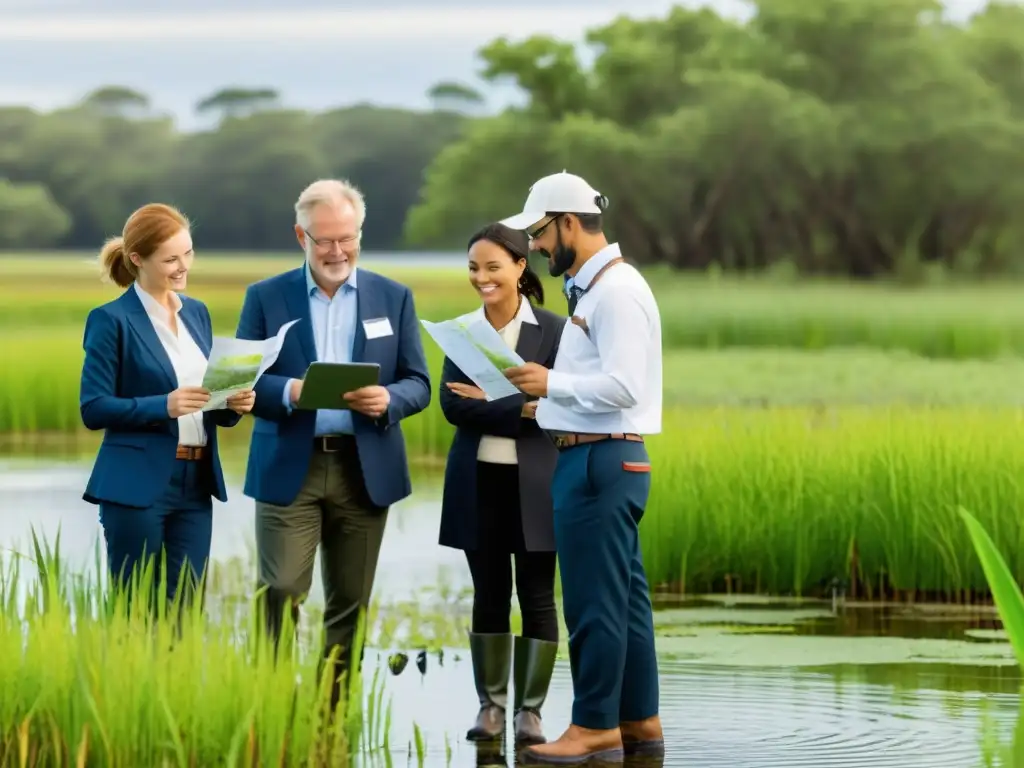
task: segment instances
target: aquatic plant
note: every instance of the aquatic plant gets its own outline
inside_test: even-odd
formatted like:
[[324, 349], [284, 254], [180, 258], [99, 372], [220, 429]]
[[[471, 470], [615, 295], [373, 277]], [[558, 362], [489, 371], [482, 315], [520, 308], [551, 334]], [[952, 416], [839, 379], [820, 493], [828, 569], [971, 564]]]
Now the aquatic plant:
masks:
[[1019, 665], [1024, 669], [1024, 594], [1002, 554], [981, 522], [969, 511], [960, 506], [958, 513], [966, 525], [975, 552], [984, 572], [1003, 626], [1015, 653]]
[[[975, 552], [988, 581], [997, 610], [1020, 667], [1024, 669], [1024, 594], [1002, 554], [981, 522], [969, 511], [960, 506], [958, 512], [967, 529]], [[999, 766], [1003, 768], [1016, 768], [1024, 763], [1024, 709], [1022, 709], [1010, 744], [998, 744], [991, 733], [987, 733], [983, 745], [983, 758], [986, 766]]]
[[[4, 768], [61, 765], [227, 765], [234, 766], [295, 765], [322, 766], [348, 765], [352, 754], [367, 747], [359, 741], [367, 722], [376, 741], [386, 743], [380, 723], [389, 721], [379, 691], [363, 692], [361, 675], [354, 674], [350, 683], [355, 706], [330, 711], [328, 681], [317, 677], [319, 654], [300, 643], [283, 643], [277, 654], [264, 636], [258, 611], [249, 611], [244, 624], [230, 614], [203, 620], [197, 600], [188, 605], [181, 597], [151, 613], [144, 599], [127, 601], [125, 591], [103, 586], [87, 576], [66, 572], [57, 544], [53, 550], [34, 537], [34, 579], [29, 580], [21, 558], [10, 561], [0, 573], [0, 725], [0, 766]], [[143, 595], [167, 578], [152, 565], [133, 574], [133, 594]]]

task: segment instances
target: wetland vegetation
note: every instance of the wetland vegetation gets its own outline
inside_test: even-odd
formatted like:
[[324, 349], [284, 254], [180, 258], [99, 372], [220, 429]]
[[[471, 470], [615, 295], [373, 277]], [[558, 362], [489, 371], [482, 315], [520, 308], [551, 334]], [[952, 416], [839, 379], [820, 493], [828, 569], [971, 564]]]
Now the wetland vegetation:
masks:
[[[462, 269], [393, 267], [370, 251], [404, 246], [457, 249], [477, 224], [516, 209], [526, 186], [542, 173], [567, 167], [609, 192], [608, 228], [645, 270], [661, 306], [665, 346], [665, 430], [649, 442], [655, 469], [650, 506], [642, 527], [644, 556], [655, 595], [666, 726], [675, 765], [965, 768], [1019, 765], [1022, 638], [1024, 557], [1020, 382], [1024, 379], [1024, 305], [1019, 301], [1021, 61], [1024, 11], [994, 2], [961, 25], [948, 24], [928, 0], [758, 0], [743, 23], [706, 10], [674, 9], [658, 20], [618, 19], [589, 35], [597, 56], [585, 64], [566, 42], [547, 37], [495, 41], [480, 51], [485, 79], [515, 82], [526, 102], [495, 117], [465, 114], [481, 105], [472, 88], [449, 84], [435, 92], [469, 100], [426, 114], [361, 106], [318, 113], [284, 108], [264, 95], [227, 90], [206, 101], [225, 118], [210, 130], [182, 133], [130, 88], [101, 88], [77, 105], [44, 113], [16, 106], [0, 108], [0, 247], [94, 248], [142, 201], [173, 198], [196, 220], [199, 255], [188, 290], [209, 305], [217, 334], [233, 334], [245, 284], [300, 262], [243, 249], [291, 247], [290, 196], [318, 174], [351, 177], [369, 197], [364, 259], [412, 286], [420, 316], [441, 321], [477, 306]], [[467, 601], [409, 562], [433, 547], [434, 489], [417, 479], [417, 502], [402, 511], [426, 519], [415, 548], [399, 552], [401, 578], [435, 590], [376, 602], [365, 623], [370, 646], [358, 706], [325, 727], [310, 649], [317, 616], [308, 611], [294, 655], [272, 666], [253, 626], [250, 561], [218, 561], [212, 574], [209, 621], [185, 614], [180, 634], [124, 611], [93, 577], [30, 547], [0, 557], [0, 768], [59, 765], [504, 764], [460, 751], [460, 732], [475, 710], [470, 673], [462, 662]], [[90, 517], [70, 466], [90, 456], [99, 436], [83, 431], [77, 405], [83, 321], [88, 310], [117, 292], [96, 282], [92, 252], [0, 257], [0, 449], [13, 464], [0, 472], [0, 550], [29, 523]], [[438, 469], [453, 433], [435, 404], [403, 425], [421, 479]], [[564, 727], [572, 694], [563, 648], [545, 717], [548, 732]], [[237, 497], [250, 421], [224, 433], [224, 461]], [[221, 536], [240, 539], [248, 530], [246, 501], [217, 507]], [[562, 309], [557, 282], [545, 280], [551, 308]], [[18, 469], [30, 457], [41, 462], [42, 480]], [[423, 335], [436, 382], [441, 356]]]
[[[1024, 458], [1015, 385], [1022, 369], [1003, 326], [1024, 320], [1010, 294], [979, 287], [911, 290], [896, 304], [893, 287], [792, 286], [784, 282], [681, 278], [652, 272], [666, 327], [665, 429], [649, 442], [656, 469], [651, 501], [642, 529], [644, 554], [658, 604], [658, 656], [684, 681], [691, 665], [756, 675], [767, 669], [817, 670], [834, 685], [926, 699], [930, 689], [958, 699], [979, 691], [1014, 702], [1022, 681], [959, 507], [973, 510], [1018, 581], [1024, 568], [1018, 515], [1024, 493], [1014, 477]], [[4, 681], [4, 731], [0, 765], [97, 764], [126, 764], [152, 756], [185, 766], [225, 747], [238, 757], [234, 765], [263, 765], [284, 755], [312, 764], [331, 752], [337, 765], [400, 753], [415, 762], [452, 757], [458, 727], [447, 721], [441, 734], [420, 723], [421, 713], [403, 710], [404, 730], [391, 709], [396, 681], [440, 672], [464, 650], [468, 606], [460, 593], [444, 591], [374, 607], [366, 623], [371, 652], [362, 680], [364, 705], [331, 731], [319, 711], [314, 657], [300, 647], [284, 666], [271, 665], [251, 627], [251, 564], [220, 562], [211, 576], [213, 619], [204, 624], [187, 617], [181, 639], [171, 643], [169, 630], [115, 613], [98, 585], [50, 568], [32, 581], [31, 557], [18, 579], [5, 575], [3, 641], [11, 654], [24, 636], [22, 669]], [[117, 294], [96, 281], [87, 256], [37, 254], [0, 258], [1, 345], [7, 363], [0, 372], [0, 434], [6, 456], [88, 457], [100, 437], [82, 429], [77, 407], [82, 321], [89, 308]], [[217, 334], [232, 334], [245, 284], [295, 265], [295, 258], [200, 254], [188, 291], [210, 305]], [[441, 321], [476, 305], [460, 267], [394, 267], [370, 254], [365, 261], [411, 285], [421, 317]], [[430, 478], [441, 464], [452, 432], [435, 403], [404, 426], [419, 478]], [[248, 425], [223, 433], [224, 465], [236, 478], [244, 467]], [[422, 337], [435, 378], [442, 360], [426, 333]], [[547, 280], [549, 305], [560, 307], [557, 283]], [[315, 613], [303, 628], [306, 645], [315, 638]], [[673, 693], [666, 707], [688, 707]]]
[[[837, 588], [853, 599], [971, 602], [987, 599], [984, 577], [955, 514], [958, 504], [975, 511], [1018, 576], [1024, 573], [1024, 529], [1015, 510], [1024, 505], [1024, 489], [1015, 478], [1024, 461], [1017, 382], [1024, 366], [1014, 357], [989, 358], [991, 350], [1012, 348], [1007, 329], [1024, 325], [1024, 312], [1008, 291], [980, 288], [921, 289], [894, 302], [891, 287], [792, 286], [767, 282], [670, 277], [655, 272], [652, 278], [667, 327], [664, 432], [649, 441], [656, 470], [643, 541], [651, 582], [659, 591], [745, 592], [827, 597]], [[37, 255], [0, 259], [0, 304], [6, 317], [0, 337], [6, 364], [0, 371], [0, 433], [9, 452], [28, 452], [49, 442], [88, 446], [97, 438], [83, 431], [77, 406], [82, 324], [88, 308], [117, 294], [95, 281], [87, 257]], [[295, 259], [201, 255], [190, 278], [190, 292], [210, 305], [216, 333], [232, 335], [245, 284], [294, 265]], [[474, 308], [476, 302], [460, 268], [385, 266], [381, 268], [412, 286], [420, 315], [440, 321]], [[429, 409], [403, 424], [412, 455], [426, 465], [442, 462], [452, 433], [434, 398]], [[249, 422], [224, 434], [225, 451], [244, 451]], [[436, 382], [442, 358], [424, 331], [423, 341]], [[758, 349], [756, 328], [782, 352]], [[559, 307], [558, 285], [547, 279], [549, 305]], [[878, 349], [850, 347], [878, 342]]]

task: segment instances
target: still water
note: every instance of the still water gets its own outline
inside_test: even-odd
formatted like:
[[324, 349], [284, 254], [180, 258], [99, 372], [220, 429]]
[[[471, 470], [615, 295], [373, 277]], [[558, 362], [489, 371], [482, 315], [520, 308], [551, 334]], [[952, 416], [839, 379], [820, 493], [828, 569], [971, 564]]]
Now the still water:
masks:
[[[772, 768], [810, 766], [846, 768], [968, 768], [979, 765], [985, 721], [1006, 741], [1016, 721], [1020, 678], [1007, 642], [975, 620], [930, 609], [916, 613], [898, 608], [885, 612], [814, 603], [791, 605], [750, 599], [738, 604], [721, 598], [668, 605], [658, 611], [662, 713], [668, 745], [663, 765], [699, 768]], [[425, 738], [425, 766], [514, 765], [514, 758], [482, 754], [462, 739], [476, 712], [470, 664], [462, 647], [428, 654], [422, 669], [412, 660], [400, 675], [385, 674], [385, 699], [392, 702], [390, 754], [364, 756], [360, 765], [417, 765], [414, 724]], [[0, 549], [26, 551], [31, 526], [51, 540], [60, 528], [62, 553], [75, 567], [90, 568], [100, 534], [95, 508], [80, 500], [89, 464], [51, 459], [0, 463]], [[425, 586], [439, 585], [455, 594], [469, 586], [468, 571], [459, 553], [436, 546], [438, 511], [436, 491], [423, 485], [417, 497], [393, 508], [382, 552], [376, 594], [381, 603], [418, 599]], [[228, 503], [215, 506], [213, 553], [215, 559], [248, 558], [252, 545], [252, 502], [242, 495], [236, 476]], [[553, 739], [567, 726], [572, 697], [568, 662], [561, 660], [545, 710], [546, 733]], [[384, 657], [367, 653], [367, 677]], [[311, 600], [323, 600], [318, 584]]]

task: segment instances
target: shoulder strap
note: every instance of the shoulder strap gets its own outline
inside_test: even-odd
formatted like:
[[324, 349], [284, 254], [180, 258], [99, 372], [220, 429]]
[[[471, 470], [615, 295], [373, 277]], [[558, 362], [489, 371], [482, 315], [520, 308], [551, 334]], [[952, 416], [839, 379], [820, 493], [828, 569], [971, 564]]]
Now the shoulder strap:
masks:
[[589, 292], [597, 283], [608, 269], [613, 266], [624, 261], [624, 257], [616, 257], [603, 266], [589, 283], [586, 289], [583, 290], [583, 293]]

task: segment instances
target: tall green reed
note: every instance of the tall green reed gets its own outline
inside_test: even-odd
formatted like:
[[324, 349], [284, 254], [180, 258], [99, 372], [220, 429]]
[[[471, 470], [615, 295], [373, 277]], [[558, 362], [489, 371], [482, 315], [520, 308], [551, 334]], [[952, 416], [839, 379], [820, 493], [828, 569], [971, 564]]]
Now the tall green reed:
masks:
[[985, 578], [971, 552], [956, 510], [959, 505], [972, 508], [989, 529], [1019, 581], [1024, 577], [1024, 526], [1017, 511], [1024, 506], [1024, 487], [1018, 481], [1018, 467], [1024, 465], [1024, 443], [1019, 439], [1022, 414], [1018, 409], [798, 408], [667, 410], [662, 434], [648, 440], [653, 463], [651, 499], [640, 532], [650, 582], [660, 589], [691, 592], [752, 592], [800, 595], [827, 594], [833, 581], [844, 582], [849, 596], [874, 600], [972, 600], [972, 593], [988, 592]]
[[[258, 593], [246, 612], [204, 616], [204, 605], [183, 582], [170, 604], [137, 598], [165, 588], [167, 572], [154, 561], [132, 573], [130, 591], [92, 576], [66, 572], [58, 538], [53, 550], [33, 535], [35, 579], [27, 579], [23, 558], [13, 558], [0, 572], [0, 726], [0, 766], [100, 765], [111, 766], [168, 765], [186, 766], [349, 765], [353, 754], [386, 746], [390, 716], [383, 706], [380, 675], [375, 674], [369, 692], [363, 689], [362, 675], [355, 669], [349, 682], [351, 706], [344, 700], [331, 712], [329, 677], [320, 675], [320, 643], [301, 643], [286, 611], [282, 645], [277, 647], [264, 633]], [[363, 638], [365, 622], [361, 622], [356, 646]], [[96, 574], [103, 573], [98, 552]], [[362, 737], [369, 724], [369, 741]]]
[[[1016, 657], [1019, 667], [1024, 668], [1024, 597], [1016, 577], [985, 527], [976, 516], [960, 506], [957, 511], [968, 532], [973, 550], [989, 584], [996, 608]], [[1018, 713], [1018, 719], [1010, 744], [999, 744], [990, 734], [986, 734], [983, 750], [983, 757], [986, 766], [1000, 766], [1004, 768], [1016, 768], [1024, 764], [1024, 708]], [[1019, 691], [1024, 694], [1024, 685]]]
[[[951, 600], [965, 603], [988, 590], [984, 575], [972, 557], [955, 509], [961, 504], [977, 511], [1019, 578], [1024, 578], [1024, 525], [1015, 511], [1024, 505], [1024, 487], [1017, 481], [1017, 468], [1024, 465], [1024, 443], [1019, 437], [1023, 414], [1015, 408], [820, 408], [810, 407], [673, 409], [665, 410], [663, 432], [647, 440], [654, 465], [651, 495], [640, 533], [649, 580], [658, 590], [694, 592], [751, 592], [800, 595], [828, 594], [834, 581], [845, 585], [848, 596], [872, 600]], [[429, 468], [443, 464], [453, 430], [435, 404], [403, 425], [411, 458]], [[234, 475], [244, 469], [249, 420], [221, 433], [222, 452]], [[439, 478], [416, 478], [416, 492], [426, 501], [440, 494]]]

